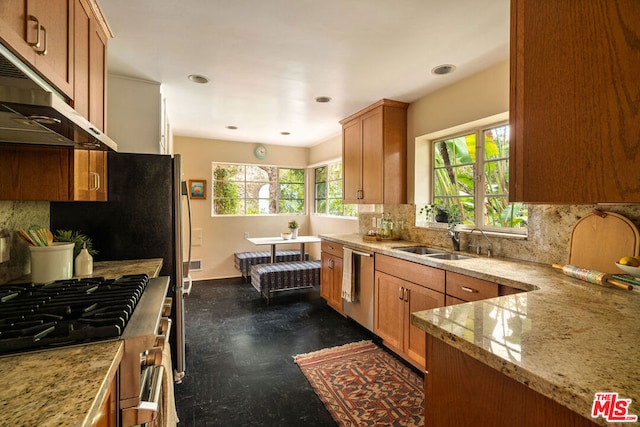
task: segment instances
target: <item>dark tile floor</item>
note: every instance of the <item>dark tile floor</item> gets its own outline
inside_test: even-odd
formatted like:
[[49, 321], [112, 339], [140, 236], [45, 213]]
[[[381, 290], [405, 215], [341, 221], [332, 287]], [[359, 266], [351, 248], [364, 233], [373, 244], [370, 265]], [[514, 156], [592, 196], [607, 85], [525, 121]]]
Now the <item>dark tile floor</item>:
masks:
[[183, 383], [175, 386], [177, 410], [180, 420], [179, 427], [238, 426], [330, 426], [336, 425], [293, 360], [294, 355], [365, 339], [373, 338], [371, 334], [352, 321], [337, 314], [320, 299], [318, 289], [275, 293], [269, 307], [251, 285], [239, 278], [196, 282], [191, 294], [186, 300], [186, 354], [187, 372]]

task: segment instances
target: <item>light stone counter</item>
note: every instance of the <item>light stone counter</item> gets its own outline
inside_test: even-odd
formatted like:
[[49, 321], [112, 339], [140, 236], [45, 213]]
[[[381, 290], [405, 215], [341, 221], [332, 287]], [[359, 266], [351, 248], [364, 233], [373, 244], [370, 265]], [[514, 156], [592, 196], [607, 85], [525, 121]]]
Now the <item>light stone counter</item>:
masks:
[[[91, 425], [108, 390], [108, 386], [115, 375], [123, 354], [123, 342], [118, 340], [113, 340], [95, 343], [0, 357], [0, 427], [35, 426], [43, 427], [54, 426], [87, 427]], [[115, 278], [123, 275], [147, 273], [151, 278], [158, 275], [162, 265], [162, 259], [147, 259], [145, 260], [111, 261], [95, 263], [93, 277]]]
[[[549, 398], [590, 419], [595, 392], [618, 392], [620, 398], [631, 399], [629, 414], [640, 415], [640, 293], [595, 285], [565, 276], [562, 272], [547, 265], [498, 258], [474, 257], [470, 259], [451, 261], [435, 260], [392, 249], [396, 247], [416, 244], [411, 242], [363, 242], [360, 235], [329, 235], [321, 237], [361, 249], [365, 249], [522, 289], [529, 292], [413, 313], [412, 324]], [[602, 425], [608, 424], [600, 417], [593, 421]]]
[[100, 406], [108, 390], [108, 386], [115, 376], [122, 356], [123, 344], [120, 340], [104, 342], [29, 353], [21, 355], [0, 357], [0, 426], [25, 427], [37, 426], [42, 427], [54, 426], [87, 427], [92, 425], [92, 421], [99, 412]]

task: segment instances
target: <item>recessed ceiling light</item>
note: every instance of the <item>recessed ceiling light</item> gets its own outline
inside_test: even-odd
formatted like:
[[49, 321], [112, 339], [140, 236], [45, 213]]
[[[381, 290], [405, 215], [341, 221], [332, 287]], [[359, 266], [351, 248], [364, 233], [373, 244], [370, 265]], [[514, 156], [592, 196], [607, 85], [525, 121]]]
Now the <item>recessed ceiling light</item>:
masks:
[[451, 64], [445, 64], [437, 66], [431, 70], [432, 73], [438, 75], [443, 75], [451, 73], [456, 69], [456, 66]]
[[195, 83], [201, 84], [205, 84], [209, 82], [209, 79], [206, 77], [201, 75], [193, 74], [191, 75], [189, 75], [188, 78], [189, 80]]
[[286, 135], [284, 136], [289, 135], [290, 135], [290, 132], [283, 131], [282, 133], [281, 131], [281, 135]]
[[230, 125], [225, 127], [228, 129], [232, 130], [236, 130], [239, 128], [236, 126]]
[[331, 101], [331, 98], [326, 96], [320, 96], [315, 98], [315, 101], [319, 103], [327, 103]]

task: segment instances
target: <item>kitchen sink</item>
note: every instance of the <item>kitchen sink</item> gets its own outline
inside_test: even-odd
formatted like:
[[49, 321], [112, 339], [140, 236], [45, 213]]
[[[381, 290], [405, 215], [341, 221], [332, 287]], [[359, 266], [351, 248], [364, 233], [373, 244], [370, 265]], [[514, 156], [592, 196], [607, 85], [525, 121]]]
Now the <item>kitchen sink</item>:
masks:
[[438, 254], [429, 255], [428, 254], [429, 258], [439, 259], [446, 260], [459, 260], [468, 259], [472, 258], [472, 257], [459, 254], [447, 253], [436, 253]]
[[401, 251], [408, 252], [420, 255], [431, 255], [436, 254], [447, 255], [447, 253], [442, 250], [428, 247], [424, 246], [414, 246], [412, 247], [399, 247], [393, 248]]

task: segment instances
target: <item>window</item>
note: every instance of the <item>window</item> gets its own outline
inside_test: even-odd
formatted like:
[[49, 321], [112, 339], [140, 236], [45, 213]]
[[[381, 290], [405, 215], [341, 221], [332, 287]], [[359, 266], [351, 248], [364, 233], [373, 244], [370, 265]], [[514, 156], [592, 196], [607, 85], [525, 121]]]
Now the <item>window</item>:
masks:
[[315, 213], [336, 216], [342, 216], [357, 217], [357, 212], [356, 206], [352, 204], [343, 204], [342, 199], [342, 163], [339, 162], [320, 167], [314, 169], [315, 183]]
[[305, 169], [281, 168], [272, 166], [254, 165], [220, 164], [213, 162], [213, 196], [212, 215], [254, 215], [288, 213], [293, 214], [303, 214], [305, 210]]
[[499, 231], [526, 231], [528, 216], [526, 204], [508, 202], [509, 158], [509, 125], [499, 125], [487, 128], [482, 128], [459, 135], [433, 141], [433, 204], [442, 207], [450, 213], [458, 214], [463, 224]]

